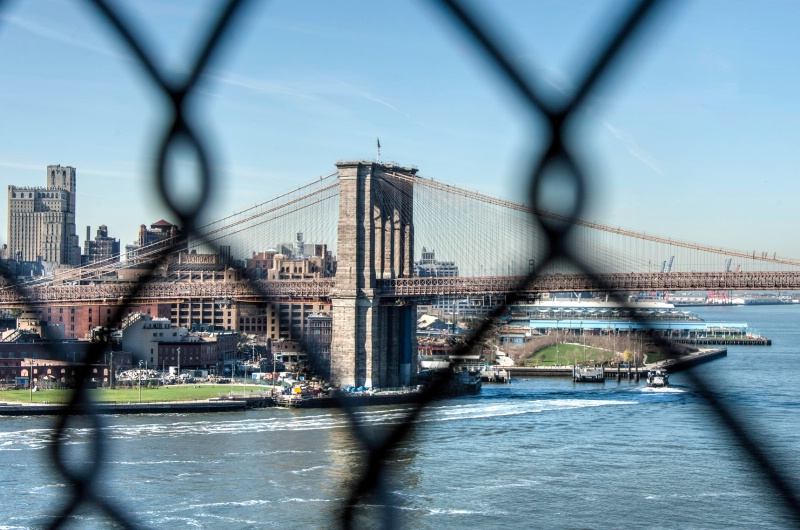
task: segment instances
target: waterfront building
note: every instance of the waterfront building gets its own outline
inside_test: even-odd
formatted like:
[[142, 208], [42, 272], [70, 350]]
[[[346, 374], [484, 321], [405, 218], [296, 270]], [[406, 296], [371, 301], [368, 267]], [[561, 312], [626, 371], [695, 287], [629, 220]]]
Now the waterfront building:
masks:
[[148, 367], [165, 369], [169, 366], [180, 366], [187, 369], [216, 368], [222, 363], [233, 359], [236, 352], [238, 333], [231, 331], [192, 333], [184, 327], [173, 327], [167, 318], [154, 318], [142, 313], [136, 313], [129, 316], [119, 330], [121, 349], [132, 353], [132, 359], [135, 366], [141, 361]]
[[33, 262], [42, 261], [54, 264], [50, 267], [79, 266], [81, 262], [81, 255], [75, 222], [76, 208], [76, 169], [70, 166], [50, 165], [47, 169], [46, 187], [22, 187], [8, 185], [8, 258], [20, 262]]
[[234, 332], [215, 332], [213, 333], [192, 333], [183, 337], [179, 341], [171, 340], [162, 341], [157, 344], [157, 368], [164, 370], [170, 366], [174, 366], [189, 370], [206, 369], [218, 374], [222, 373], [222, 366], [231, 364], [236, 359], [238, 334]]
[[169, 319], [163, 318], [155, 318], [143, 313], [134, 313], [127, 318], [120, 327], [121, 349], [132, 352], [134, 366], [141, 361], [152, 367], [159, 366], [158, 351], [158, 343], [166, 341], [181, 341], [183, 337], [188, 336], [188, 330], [184, 328], [176, 328], [172, 327]]
[[84, 243], [84, 253], [81, 260], [81, 264], [85, 266], [100, 262], [107, 264], [120, 261], [120, 240], [108, 236], [108, 229], [106, 225], [99, 225], [94, 241], [90, 239], [90, 227], [87, 225], [86, 239]]
[[[126, 246], [126, 260], [131, 264], [142, 263], [146, 263], [145, 253], [151, 253], [168, 247], [177, 243], [182, 233], [179, 227], [168, 222], [162, 219], [150, 225], [149, 230], [144, 224], [140, 225], [137, 241], [134, 243]], [[181, 248], [176, 250], [186, 250], [186, 244], [184, 240]]]
[[[316, 244], [299, 241], [292, 250], [285, 244], [278, 245], [284, 252], [273, 249], [261, 252], [253, 252], [252, 258], [246, 260], [243, 274], [246, 278], [255, 280], [264, 279], [314, 279], [334, 276], [336, 271], [336, 259], [328, 249], [327, 244]], [[301, 232], [298, 237], [302, 237]]]
[[[17, 378], [29, 378], [32, 372], [34, 384], [50, 383], [55, 386], [65, 385], [69, 386], [74, 382], [75, 366], [85, 363], [89, 350], [96, 345], [89, 341], [63, 340], [35, 340], [31, 342], [0, 342], [0, 380], [7, 384], [13, 384]], [[131, 367], [131, 352], [118, 351], [113, 353], [109, 350], [103, 356], [99, 363], [92, 364], [93, 378], [100, 384], [108, 384], [109, 370], [112, 363], [115, 370]]]
[[246, 260], [246, 266], [244, 270], [244, 276], [248, 279], [255, 280], [266, 279], [268, 275], [268, 271], [274, 268], [274, 258], [277, 253], [276, 249], [271, 249], [261, 252], [252, 252], [252, 258]]
[[332, 315], [329, 313], [314, 313], [307, 316], [307, 328], [305, 344], [305, 351], [308, 355], [310, 362], [318, 375], [324, 378], [328, 378], [330, 374], [330, 365], [332, 334]]
[[505, 302], [505, 295], [491, 294], [479, 295], [458, 296], [457, 295], [441, 296], [437, 297], [430, 304], [419, 304], [417, 307], [418, 315], [427, 314], [434, 315], [443, 320], [450, 320], [476, 318], [483, 318]]
[[[72, 304], [51, 304], [33, 305], [28, 308], [32, 318], [46, 323], [48, 328], [57, 326], [62, 329], [61, 336], [67, 339], [89, 339], [97, 328], [111, 328], [117, 325], [114, 319], [119, 305], [111, 304], [85, 304], [80, 302]], [[169, 317], [169, 304], [163, 304], [151, 303], [149, 304], [135, 304], [125, 308], [126, 314], [141, 312], [161, 317]]]
[[325, 328], [325, 324], [320, 323], [323, 319], [312, 315], [327, 314], [331, 311], [331, 303], [319, 300], [294, 300], [274, 302], [268, 305], [249, 303], [242, 303], [234, 304], [238, 322], [235, 329], [240, 332], [248, 334], [263, 335], [268, 339], [276, 340], [283, 339], [287, 341], [300, 341], [311, 334], [310, 327], [312, 321], [318, 329]]
[[459, 275], [459, 270], [455, 262], [437, 261], [435, 257], [435, 253], [433, 249], [429, 251], [423, 246], [422, 253], [422, 260], [414, 262], [414, 276], [421, 277], [454, 277]]
[[593, 300], [564, 301], [544, 301], [527, 304], [516, 304], [509, 307], [509, 316], [505, 319], [504, 330], [524, 330], [528, 336], [552, 333], [585, 334], [655, 333], [667, 337], [708, 336], [712, 334], [729, 332], [739, 334], [745, 334], [747, 330], [747, 323], [719, 322], [707, 322], [688, 310], [681, 309], [670, 303], [654, 301], [638, 301], [621, 304], [613, 301]]
[[329, 270], [326, 267], [325, 258], [315, 256], [299, 258], [292, 258], [282, 254], [276, 254], [272, 257], [273, 263], [273, 267], [267, 271], [267, 280], [305, 279], [316, 279], [330, 276]]

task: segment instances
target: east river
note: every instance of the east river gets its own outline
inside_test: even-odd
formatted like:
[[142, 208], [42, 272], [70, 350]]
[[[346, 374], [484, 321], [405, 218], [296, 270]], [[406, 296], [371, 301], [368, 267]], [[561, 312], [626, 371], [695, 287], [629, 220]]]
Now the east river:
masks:
[[[383, 505], [391, 504], [393, 521], [398, 528], [715, 528], [794, 527], [773, 491], [681, 373], [672, 375], [670, 389], [653, 390], [636, 383], [575, 384], [566, 379], [514, 380], [511, 385], [485, 385], [480, 395], [435, 403], [418, 421], [413, 436], [390, 455], [385, 499], [371, 498], [357, 510], [356, 526], [375, 527], [383, 515]], [[104, 417], [105, 452], [99, 463], [98, 496], [141, 528], [336, 528], [336, 516], [365, 454], [343, 415], [327, 410], [296, 411], [264, 409], [231, 414], [118, 416]], [[720, 390], [720, 398], [755, 431], [759, 444], [769, 451], [798, 488], [800, 465], [800, 306], [697, 308], [696, 312], [708, 320], [743, 322], [774, 340], [771, 347], [729, 347], [729, 356], [693, 369]], [[40, 528], [51, 524], [72, 492], [49, 458], [53, 418], [0, 418], [0, 478], [4, 502], [0, 503], [0, 528]], [[67, 433], [65, 456], [77, 472], [93, 466], [91, 430], [77, 423]], [[369, 408], [358, 415], [358, 423], [377, 438], [396, 426], [404, 406]], [[69, 516], [67, 528], [113, 527], [98, 504], [85, 503]]]

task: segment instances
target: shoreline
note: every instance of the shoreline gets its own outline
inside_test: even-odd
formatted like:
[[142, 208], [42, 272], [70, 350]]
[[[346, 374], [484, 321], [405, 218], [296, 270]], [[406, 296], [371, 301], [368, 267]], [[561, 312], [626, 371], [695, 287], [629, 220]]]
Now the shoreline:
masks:
[[[632, 377], [646, 377], [648, 371], [654, 368], [659, 367], [666, 369], [670, 373], [680, 371], [727, 356], [727, 348], [704, 349], [676, 359], [660, 363], [649, 363], [632, 369], [624, 368], [619, 369], [620, 374], [626, 375], [630, 373]], [[526, 366], [504, 367], [510, 378], [519, 377], [573, 377], [573, 365], [565, 365], [563, 366], [546, 366], [538, 367]], [[615, 367], [605, 369], [605, 379], [611, 379], [616, 378], [618, 371]]]
[[[118, 403], [100, 402], [92, 405], [92, 413], [105, 415], [234, 412], [241, 412], [251, 408], [263, 408], [279, 405], [271, 396], [258, 396], [237, 398], [212, 398], [204, 400], [153, 402], [134, 402]], [[699, 351], [676, 360], [671, 360], [664, 363], [654, 363], [628, 370], [612, 369], [605, 371], [605, 379], [615, 379], [618, 373], [634, 375], [638, 378], [645, 377], [650, 369], [661, 367], [671, 373], [683, 370], [727, 356], [727, 348], [719, 348]], [[34, 416], [61, 415], [67, 408], [66, 404], [11, 402], [0, 402], [0, 416]], [[505, 367], [511, 377], [573, 377], [573, 366], [561, 367]], [[397, 404], [418, 400], [417, 393], [376, 396], [354, 396], [354, 406]], [[337, 399], [333, 397], [319, 398], [313, 406], [308, 403], [282, 404], [291, 408], [311, 406], [324, 408], [336, 406]]]
[[[96, 403], [92, 407], [94, 413], [106, 415], [123, 414], [193, 413], [222, 412], [234, 412], [243, 411], [248, 408], [248, 401], [244, 399], [232, 399], [228, 400], [208, 400], [161, 402], [125, 403]], [[61, 415], [67, 408], [67, 404], [1, 402], [0, 407], [0, 416], [34, 416]]]

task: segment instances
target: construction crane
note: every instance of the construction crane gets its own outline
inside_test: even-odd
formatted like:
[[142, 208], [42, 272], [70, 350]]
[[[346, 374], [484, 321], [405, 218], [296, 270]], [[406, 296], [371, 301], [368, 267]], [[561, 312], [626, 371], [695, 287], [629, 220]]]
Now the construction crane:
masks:
[[[711, 304], [728, 305], [731, 303], [732, 293], [721, 290], [713, 290], [708, 292], [707, 303]], [[724, 273], [730, 273], [732, 265], [732, 257], [725, 260]], [[735, 271], [738, 272], [740, 268], [738, 264]]]

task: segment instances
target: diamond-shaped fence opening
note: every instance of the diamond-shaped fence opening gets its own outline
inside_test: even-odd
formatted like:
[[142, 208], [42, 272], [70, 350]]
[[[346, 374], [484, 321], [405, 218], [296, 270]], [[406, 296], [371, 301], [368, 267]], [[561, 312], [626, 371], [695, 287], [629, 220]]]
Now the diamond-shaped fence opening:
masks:
[[[665, 2], [643, 1], [635, 4], [605, 35], [591, 38], [592, 60], [570, 96], [555, 104], [543, 96], [510, 59], [500, 40], [463, 4], [454, 0], [433, 2], [469, 41], [509, 89], [518, 94], [533, 115], [547, 123], [549, 143], [527, 168], [520, 168], [519, 174], [528, 176], [519, 186], [529, 190], [529, 204], [546, 210], [540, 199], [547, 174], [557, 169], [571, 181], [571, 211], [563, 212], [559, 223], [532, 213], [546, 240], [547, 255], [538, 257], [514, 291], [506, 297], [504, 303], [488, 315], [456, 353], [468, 353], [482, 343], [507, 307], [521, 299], [524, 288], [555, 262], [568, 262], [574, 270], [594, 276], [591, 265], [566, 240], [584, 211], [590, 164], [576, 156], [570, 141], [571, 119], [599, 83], [624, 56], [625, 52], [661, 13]], [[220, 251], [215, 233], [223, 233], [227, 227], [204, 227], [198, 218], [206, 204], [214, 199], [208, 192], [219, 179], [202, 136], [197, 132], [202, 125], [188, 109], [187, 101], [194, 97], [197, 83], [224, 38], [248, 22], [242, 14], [246, 1], [231, 0], [220, 6], [205, 37], [197, 46], [196, 59], [189, 73], [176, 82], [168, 79], [158, 68], [158, 60], [148, 55], [136, 26], [117, 12], [114, 3], [95, 0], [90, 1], [104, 23], [127, 45], [150, 80], [171, 104], [171, 118], [163, 130], [152, 133], [161, 138], [155, 157], [158, 161], [157, 189], [153, 190], [169, 205], [185, 232], [172, 241], [172, 245], [153, 248], [143, 265], [141, 279], [132, 289], [120, 288], [119, 297], [131, 301], [155, 288], [149, 281], [170, 251], [191, 244]], [[102, 418], [86, 393], [93, 380], [92, 366], [101, 362], [104, 352], [102, 341], [95, 343], [74, 375], [75, 388], [68, 406], [59, 418], [50, 453], [52, 466], [61, 474], [69, 489], [68, 502], [48, 523], [52, 528], [67, 525], [71, 517], [87, 508], [103, 511], [111, 523], [133, 528], [138, 524], [99, 491], [97, 481], [108, 455]], [[399, 519], [388, 488], [403, 471], [386, 463], [419, 426], [418, 420], [427, 407], [445, 393], [451, 374], [427, 388], [393, 425], [375, 436], [346, 399], [340, 399], [338, 406], [361, 450], [358, 454], [359, 464], [343, 486], [338, 524], [347, 528], [356, 525], [359, 506], [379, 504], [384, 527], [394, 527]], [[714, 387], [690, 371], [689, 380], [706, 401], [719, 432], [732, 436], [748, 455], [752, 468], [765, 478], [795, 524], [800, 520], [800, 508], [795, 490], [776, 464], [776, 457], [761, 445], [761, 434], [753, 430], [718, 399]], [[172, 150], [178, 143], [195, 151], [200, 169], [200, 191], [194, 205], [180, 204], [170, 195], [166, 169]], [[75, 467], [74, 460], [67, 457], [69, 437], [67, 430], [78, 425], [90, 433], [88, 465]], [[338, 200], [322, 178], [321, 192], [300, 193], [293, 201], [297, 208], [305, 208], [307, 204]], [[14, 293], [24, 303], [39, 302], [36, 287], [18, 284]], [[266, 295], [270, 284], [254, 280], [249, 287], [254, 295]], [[111, 321], [121, 322], [132, 304], [119, 306]], [[267, 214], [280, 216], [267, 205], [253, 217]], [[603, 278], [594, 275], [596, 290], [604, 290]], [[309, 344], [301, 328], [292, 331]], [[13, 281], [8, 271], [2, 271], [7, 282]], [[299, 281], [294, 288], [301, 290], [308, 286]]]

